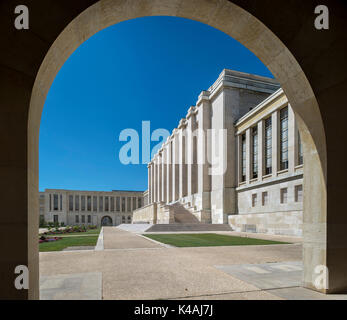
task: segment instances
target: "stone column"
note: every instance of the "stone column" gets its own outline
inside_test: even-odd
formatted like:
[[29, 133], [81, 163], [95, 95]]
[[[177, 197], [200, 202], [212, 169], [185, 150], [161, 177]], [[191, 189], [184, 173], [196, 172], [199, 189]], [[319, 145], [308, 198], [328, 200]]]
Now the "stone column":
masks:
[[157, 196], [158, 202], [161, 202], [162, 200], [161, 196], [162, 194], [162, 164], [162, 153], [163, 152], [159, 151], [157, 159], [158, 160], [157, 165], [157, 179], [158, 183]]
[[179, 147], [178, 130], [174, 128], [172, 136], [172, 157], [173, 161], [172, 168], [172, 201], [177, 201], [179, 198]]
[[154, 198], [155, 190], [154, 192], [155, 188], [154, 190], [155, 183], [154, 176], [154, 161], [151, 161], [150, 167], [151, 169], [151, 199], [150, 203], [153, 203], [154, 202]]
[[203, 91], [200, 95], [197, 104], [197, 112], [198, 134], [197, 159], [198, 166], [197, 171], [197, 176], [198, 194], [196, 203], [197, 207], [200, 212], [201, 222], [210, 223], [211, 221], [211, 177], [209, 174], [209, 159], [211, 140], [210, 133], [207, 131], [211, 129], [211, 108], [208, 93]]
[[170, 137], [166, 146], [167, 154], [167, 168], [166, 166], [167, 172], [167, 176], [166, 174], [167, 182], [167, 188], [166, 186], [167, 195], [166, 200], [167, 198], [167, 203], [170, 203], [172, 200], [172, 142]]
[[181, 199], [187, 195], [187, 174], [186, 153], [186, 120], [182, 118], [178, 127], [179, 131], [179, 198]]
[[189, 110], [187, 116], [186, 142], [187, 158], [187, 196], [191, 196], [197, 192], [197, 172], [196, 157], [197, 149], [196, 151], [197, 146], [196, 142], [197, 136], [197, 132], [195, 132], [196, 128], [196, 118], [195, 111], [196, 113], [196, 108], [192, 106]]
[[251, 179], [251, 141], [251, 130], [249, 127], [246, 131], [246, 183], [249, 184]]
[[162, 158], [161, 169], [162, 173], [161, 186], [161, 193], [162, 191], [161, 198], [164, 203], [168, 202], [167, 201], [167, 168], [166, 170], [167, 162], [167, 145], [163, 145]]
[[157, 160], [156, 156], [154, 156], [153, 161], [153, 202], [157, 202], [158, 201], [157, 196], [157, 165]]
[[262, 179], [264, 171], [264, 123], [262, 119], [261, 121], [259, 121], [257, 125], [258, 131], [258, 181], [262, 181]]
[[295, 166], [297, 162], [297, 147], [296, 149], [297, 142], [296, 144], [297, 138], [297, 133], [296, 135], [297, 130], [295, 122], [295, 117], [294, 112], [290, 106], [288, 104], [288, 172], [292, 174], [293, 173], [295, 172]]
[[278, 149], [279, 143], [279, 126], [278, 111], [276, 111], [272, 113], [272, 162], [272, 176], [275, 177], [277, 176], [278, 167], [279, 159], [279, 147]]
[[152, 195], [151, 190], [151, 164], [149, 163], [147, 167], [148, 169], [148, 203], [151, 203], [151, 193]]

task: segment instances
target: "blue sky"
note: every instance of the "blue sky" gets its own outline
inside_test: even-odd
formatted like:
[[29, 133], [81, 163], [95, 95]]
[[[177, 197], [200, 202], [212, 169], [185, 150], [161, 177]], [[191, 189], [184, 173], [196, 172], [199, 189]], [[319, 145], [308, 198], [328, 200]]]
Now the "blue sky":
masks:
[[[115, 189], [126, 190], [145, 190], [147, 186], [147, 168], [145, 164], [123, 165], [119, 159], [119, 150], [126, 142], [119, 141], [119, 134], [123, 129], [130, 128], [137, 130], [141, 142], [141, 129], [142, 121], [150, 121], [151, 131], [161, 128], [171, 131], [185, 115], [190, 106], [195, 104], [201, 91], [207, 89], [217, 78], [221, 71], [225, 68], [272, 77], [268, 70], [256, 56], [236, 41], [225, 34], [204, 24], [186, 19], [170, 17], [146, 17], [123, 22], [103, 30], [82, 44], [72, 55], [59, 72], [48, 94], [42, 115], [40, 131], [40, 190], [47, 188], [57, 188], [106, 191]], [[152, 142], [151, 147], [155, 146], [159, 142]]]

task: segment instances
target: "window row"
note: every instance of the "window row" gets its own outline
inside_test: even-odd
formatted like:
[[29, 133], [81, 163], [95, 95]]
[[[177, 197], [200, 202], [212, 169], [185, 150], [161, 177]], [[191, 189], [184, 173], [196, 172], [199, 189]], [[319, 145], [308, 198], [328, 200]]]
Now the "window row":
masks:
[[115, 211], [119, 212], [132, 211], [143, 206], [142, 198], [138, 197], [122, 197], [90, 196], [77, 196], [69, 195], [68, 200], [69, 211], [78, 211], [109, 212], [109, 211], [113, 212]]
[[[294, 199], [295, 202], [302, 202], [303, 200], [303, 190], [302, 185], [296, 185], [294, 189], [295, 196]], [[288, 203], [288, 188], [281, 188], [280, 191], [280, 204], [284, 204]], [[261, 193], [261, 206], [265, 206], [269, 204], [269, 195], [267, 191], [265, 191]], [[252, 207], [256, 207], [258, 204], [258, 195], [259, 194], [256, 193], [252, 194]]]
[[[283, 107], [279, 113], [279, 170], [287, 170], [289, 165], [288, 146], [288, 107]], [[268, 175], [272, 173], [273, 163], [272, 165], [273, 150], [272, 146], [273, 140], [272, 133], [273, 129], [272, 126], [272, 116], [271, 116], [264, 120], [263, 158], [264, 164], [264, 170], [263, 174]], [[252, 127], [250, 133], [250, 145], [251, 157], [250, 161], [251, 175], [251, 179], [255, 179], [258, 178], [258, 156], [259, 152], [258, 137], [258, 125]], [[240, 153], [241, 157], [240, 161], [241, 165], [241, 182], [246, 181], [246, 159], [247, 155], [246, 146], [246, 135], [245, 133], [241, 135], [241, 151]], [[299, 133], [298, 132], [297, 149], [297, 165], [303, 165], [303, 150]]]

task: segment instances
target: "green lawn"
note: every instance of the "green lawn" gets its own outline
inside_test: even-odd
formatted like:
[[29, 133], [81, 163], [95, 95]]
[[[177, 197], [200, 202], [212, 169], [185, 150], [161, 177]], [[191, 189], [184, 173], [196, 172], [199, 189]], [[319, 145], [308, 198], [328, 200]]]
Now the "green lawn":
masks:
[[157, 241], [170, 245], [177, 247], [195, 247], [218, 246], [229, 246], [252, 245], [260, 245], [283, 244], [287, 244], [289, 243], [274, 241], [266, 240], [250, 238], [208, 233], [209, 234], [144, 234], [144, 236]]
[[92, 235], [88, 236], [73, 236], [69, 237], [67, 236], [57, 241], [51, 242], [44, 242], [39, 244], [39, 250], [40, 252], [53, 251], [60, 251], [67, 247], [74, 246], [95, 246], [97, 242], [98, 236], [99, 235]]

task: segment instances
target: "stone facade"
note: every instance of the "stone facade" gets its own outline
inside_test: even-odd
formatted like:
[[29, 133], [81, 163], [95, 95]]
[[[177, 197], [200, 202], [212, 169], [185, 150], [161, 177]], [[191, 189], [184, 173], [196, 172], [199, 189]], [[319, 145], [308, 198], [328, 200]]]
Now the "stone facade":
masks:
[[47, 189], [43, 192], [40, 192], [40, 216], [47, 222], [58, 222], [67, 225], [118, 225], [124, 223], [132, 223], [133, 211], [144, 206], [144, 192], [136, 191], [126, 191], [114, 190], [109, 192], [97, 191], [82, 191], [55, 189]]
[[[158, 218], [163, 210], [169, 211], [170, 206], [178, 202], [182, 204], [201, 222], [219, 224], [228, 223], [236, 230], [295, 235], [302, 235], [303, 166], [302, 161], [302, 150], [294, 113], [278, 83], [272, 79], [224, 69], [217, 80], [208, 90], [201, 93], [195, 106], [190, 107], [186, 117], [180, 120], [178, 127], [173, 130], [171, 135], [148, 165], [148, 205], [158, 204], [157, 224], [173, 220]], [[145, 216], [138, 212], [142, 222]]]

